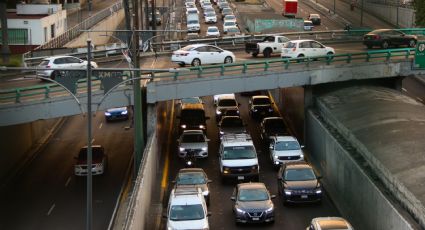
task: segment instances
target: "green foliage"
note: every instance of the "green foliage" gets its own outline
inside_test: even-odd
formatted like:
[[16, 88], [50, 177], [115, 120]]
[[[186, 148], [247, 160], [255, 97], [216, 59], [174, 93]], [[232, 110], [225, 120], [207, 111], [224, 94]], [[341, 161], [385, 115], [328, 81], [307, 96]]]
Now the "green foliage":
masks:
[[415, 14], [416, 18], [415, 22], [417, 27], [425, 27], [425, 1], [423, 0], [414, 0], [413, 3], [414, 9], [415, 7], [416, 12]]

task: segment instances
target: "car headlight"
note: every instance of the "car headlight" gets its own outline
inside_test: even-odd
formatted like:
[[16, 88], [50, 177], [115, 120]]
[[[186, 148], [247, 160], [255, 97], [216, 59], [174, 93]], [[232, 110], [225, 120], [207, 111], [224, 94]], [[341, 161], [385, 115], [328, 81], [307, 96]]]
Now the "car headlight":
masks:
[[182, 123], [181, 128], [185, 129], [187, 127], [184, 123], [183, 125]]
[[274, 154], [274, 158], [277, 159], [278, 159], [279, 156], [275, 155]]
[[257, 170], [258, 169], [258, 165], [255, 165], [250, 168], [253, 170]]
[[209, 191], [207, 190], [208, 191], [203, 191], [202, 194], [204, 196], [208, 196], [209, 195]]
[[284, 191], [285, 195], [290, 195], [293, 193], [289, 190], [285, 189]]
[[303, 153], [302, 155], [301, 153], [300, 158], [303, 159], [304, 157]]
[[274, 207], [272, 206], [264, 211], [267, 213], [270, 213], [274, 211]]
[[179, 147], [179, 151], [181, 152], [185, 151], [185, 148], [181, 147]]
[[220, 135], [224, 135], [224, 132], [223, 131], [219, 131]]
[[273, 108], [269, 108], [268, 110], [269, 112], [273, 112]]
[[105, 116], [111, 116], [111, 113], [107, 112], [105, 112]]
[[201, 129], [204, 129], [206, 127], [203, 125], [199, 125], [200, 130]]
[[253, 112], [257, 112], [258, 110], [257, 109], [253, 109]]
[[230, 169], [227, 167], [223, 167], [223, 174], [227, 174], [230, 173]]
[[216, 114], [219, 115], [221, 115], [222, 112], [220, 110], [216, 110]]
[[121, 112], [122, 115], [125, 115], [129, 112], [126, 110]]
[[236, 209], [237, 213], [241, 214], [245, 214], [246, 212], [244, 210], [237, 208]]
[[201, 150], [203, 151], [207, 151], [207, 147], [202, 147]]
[[322, 192], [323, 191], [319, 188], [317, 188], [315, 192], [317, 194], [321, 194]]

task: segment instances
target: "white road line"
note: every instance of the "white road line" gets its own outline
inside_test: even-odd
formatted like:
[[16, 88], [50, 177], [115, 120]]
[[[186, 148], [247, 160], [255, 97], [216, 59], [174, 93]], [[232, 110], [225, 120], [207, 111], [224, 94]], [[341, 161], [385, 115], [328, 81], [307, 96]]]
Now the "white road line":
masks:
[[101, 122], [99, 126], [99, 129], [101, 129], [103, 125], [103, 122]]
[[55, 207], [55, 204], [53, 204], [49, 210], [47, 214], [47, 216], [49, 216]]
[[69, 177], [66, 182], [65, 185], [66, 188], [69, 184], [71, 180], [71, 177]]
[[418, 97], [416, 97], [416, 99], [422, 102], [423, 102], [423, 99], [422, 99]]
[[407, 91], [405, 88], [402, 88], [402, 91], [408, 92]]

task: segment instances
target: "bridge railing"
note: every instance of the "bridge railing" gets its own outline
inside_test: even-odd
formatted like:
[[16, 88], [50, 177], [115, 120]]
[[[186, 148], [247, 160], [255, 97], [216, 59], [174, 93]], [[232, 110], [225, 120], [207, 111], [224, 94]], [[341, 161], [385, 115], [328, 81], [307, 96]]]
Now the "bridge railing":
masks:
[[[411, 48], [398, 48], [400, 49], [377, 50], [364, 52], [329, 55], [311, 58], [297, 58], [287, 59], [277, 58], [260, 61], [213, 65], [193, 67], [180, 71], [178, 69], [174, 71], [167, 71], [161, 70], [148, 72], [142, 69], [142, 73], [148, 74], [151, 79], [157, 81], [171, 81], [183, 79], [213, 77], [228, 76], [236, 74], [254, 74], [259, 72], [276, 71], [284, 71], [290, 68], [304, 70], [305, 66], [316, 65], [328, 65], [336, 63], [369, 62], [373, 61], [378, 62], [404, 60], [413, 58], [415, 49]], [[0, 104], [9, 104], [20, 103], [26, 101], [43, 100], [57, 96], [66, 94], [64, 89], [54, 84], [41, 85], [11, 89], [6, 89], [0, 90]], [[84, 78], [77, 82], [78, 86], [77, 93], [85, 93], [85, 89], [86, 83]], [[93, 91], [97, 90], [101, 90], [100, 81], [96, 78], [93, 82], [94, 86]]]

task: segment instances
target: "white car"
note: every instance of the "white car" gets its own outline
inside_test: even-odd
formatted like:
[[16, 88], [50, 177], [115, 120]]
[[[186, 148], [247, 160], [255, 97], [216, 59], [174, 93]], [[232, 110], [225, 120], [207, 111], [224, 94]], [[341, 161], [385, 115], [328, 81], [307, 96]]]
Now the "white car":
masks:
[[205, 23], [216, 23], [217, 21], [217, 17], [215, 13], [214, 12], [211, 12], [207, 13], [204, 17]]
[[187, 20], [187, 30], [190, 32], [197, 32], [197, 33], [199, 32], [201, 27], [199, 21], [200, 20], [195, 18], [193, 19]]
[[204, 44], [194, 44], [190, 45], [183, 47], [183, 48], [173, 52], [171, 59], [171, 61], [177, 63], [181, 66], [188, 64], [195, 66], [199, 66], [203, 64], [222, 64], [231, 63], [235, 62], [236, 58], [234, 54], [230, 51], [224, 50], [216, 46]]
[[197, 8], [196, 9], [196, 5], [195, 7], [189, 8], [186, 9], [186, 14], [187, 16], [191, 14], [199, 14], [199, 12]]
[[272, 162], [275, 167], [278, 167], [283, 164], [288, 162], [295, 161], [304, 161], [304, 155], [302, 149], [305, 146], [301, 146], [295, 137], [289, 136], [272, 136], [269, 141], [270, 145], [269, 146], [270, 152], [269, 150], [269, 155]]
[[233, 21], [227, 21], [223, 23], [223, 33], [227, 33], [228, 28], [237, 26], [235, 22]]
[[335, 50], [333, 48], [325, 46], [322, 44], [316, 41], [312, 40], [293, 40], [286, 42], [282, 49], [281, 56], [283, 58], [294, 58], [315, 57], [320, 56], [333, 55], [335, 54]]
[[226, 15], [223, 20], [224, 20], [224, 22], [230, 21], [235, 23], [236, 24], [237, 24], [237, 20], [235, 15], [231, 14], [230, 15]]
[[188, 8], [196, 8], [196, 4], [193, 2], [185, 2], [185, 7]]
[[[107, 167], [107, 156], [104, 149], [101, 145], [92, 145], [92, 166], [90, 167], [92, 172], [92, 175], [100, 175], [104, 173], [106, 171]], [[80, 149], [78, 156], [74, 158], [78, 161], [74, 164], [74, 174], [77, 176], [85, 176], [88, 174], [87, 159], [87, 146], [85, 146]]]
[[203, 11], [203, 14], [204, 16], [209, 13], [214, 13], [215, 14], [216, 13], [214, 8], [212, 7], [207, 7], [209, 8], [205, 8]]
[[209, 26], [207, 29], [206, 36], [209, 37], [218, 37], [220, 36], [220, 32], [217, 26]]
[[205, 135], [203, 130], [184, 130], [183, 132], [177, 141], [178, 147], [178, 156], [181, 158], [187, 157], [186, 156], [189, 150], [194, 152], [194, 156], [198, 158], [207, 158], [208, 156], [208, 143], [209, 139]]
[[172, 189], [170, 196], [166, 215], [167, 219], [166, 229], [178, 230], [189, 229], [199, 229], [208, 230], [209, 228], [208, 216], [210, 216], [207, 210], [207, 205], [204, 197], [202, 194], [201, 188], [197, 187], [192, 187], [188, 188], [183, 187], [179, 188]]
[[[87, 67], [87, 61], [71, 56], [55, 56], [53, 57], [46, 58], [41, 61], [41, 62], [38, 66], [38, 67], [43, 68], [72, 68], [83, 69]], [[36, 70], [36, 75], [41, 77], [48, 78], [49, 78], [53, 80], [57, 77], [56, 76], [60, 75], [60, 72], [56, 70], [38, 70], [37, 72]], [[97, 63], [92, 61], [91, 63], [91, 67], [93, 68], [97, 68], [98, 67]]]
[[212, 8], [212, 6], [211, 2], [207, 1], [209, 2], [205, 1], [202, 1], [201, 4], [201, 8], [203, 9], [208, 8]]

